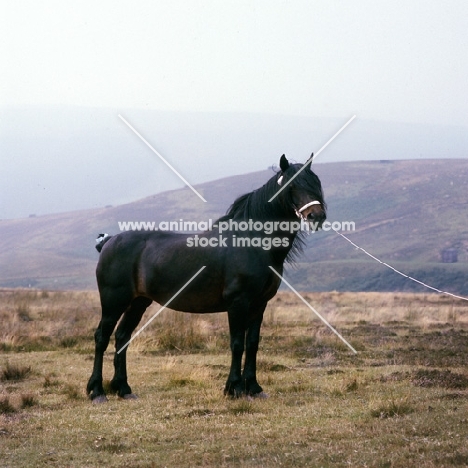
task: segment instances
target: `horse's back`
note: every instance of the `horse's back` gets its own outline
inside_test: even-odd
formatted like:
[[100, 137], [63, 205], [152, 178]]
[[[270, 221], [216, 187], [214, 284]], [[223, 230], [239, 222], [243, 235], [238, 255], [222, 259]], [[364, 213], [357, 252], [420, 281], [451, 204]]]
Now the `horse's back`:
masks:
[[138, 271], [140, 262], [144, 251], [149, 243], [153, 249], [158, 246], [163, 251], [170, 235], [169, 233], [159, 232], [133, 231], [126, 231], [111, 237], [105, 244], [102, 249], [97, 265], [96, 274], [99, 287], [106, 285], [122, 285], [134, 279], [135, 275]]

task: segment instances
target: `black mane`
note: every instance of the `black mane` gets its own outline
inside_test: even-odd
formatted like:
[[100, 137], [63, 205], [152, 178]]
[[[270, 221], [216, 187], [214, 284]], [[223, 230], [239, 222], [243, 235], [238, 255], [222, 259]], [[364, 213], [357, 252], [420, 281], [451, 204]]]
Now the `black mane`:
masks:
[[[310, 170], [310, 166], [303, 170], [291, 183], [287, 188], [283, 190], [270, 202], [269, 201], [296, 172], [302, 168], [301, 164], [290, 165], [286, 172], [278, 172], [261, 187], [251, 192], [239, 196], [231, 205], [224, 216], [220, 217], [215, 223], [231, 220], [239, 221], [246, 221], [250, 219], [263, 222], [270, 221], [290, 221], [299, 219], [291, 216], [295, 208], [292, 194], [294, 190], [306, 192], [319, 201], [325, 207], [320, 179]], [[286, 259], [287, 263], [294, 263], [295, 257], [302, 252], [305, 244], [305, 231], [298, 230]], [[283, 176], [282, 184], [278, 185], [279, 176]]]

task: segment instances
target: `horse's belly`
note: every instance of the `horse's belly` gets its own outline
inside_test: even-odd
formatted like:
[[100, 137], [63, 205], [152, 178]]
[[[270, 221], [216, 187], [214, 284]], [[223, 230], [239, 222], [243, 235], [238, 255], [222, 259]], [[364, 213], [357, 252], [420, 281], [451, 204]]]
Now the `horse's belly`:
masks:
[[170, 308], [177, 311], [193, 313], [209, 313], [222, 312], [228, 310], [221, 296], [216, 294], [216, 295], [208, 291], [204, 294], [184, 294], [182, 293], [178, 296], [172, 299], [166, 299], [166, 297], [160, 297], [156, 296], [152, 299], [162, 305], [166, 305]]

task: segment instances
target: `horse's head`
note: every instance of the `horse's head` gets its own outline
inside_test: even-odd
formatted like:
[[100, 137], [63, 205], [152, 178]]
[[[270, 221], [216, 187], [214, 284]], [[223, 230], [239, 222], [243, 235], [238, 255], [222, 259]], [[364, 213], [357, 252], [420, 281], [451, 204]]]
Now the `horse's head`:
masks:
[[305, 167], [301, 164], [290, 164], [285, 155], [281, 155], [280, 164], [281, 173], [279, 173], [277, 180], [278, 185], [288, 184], [284, 191], [285, 192], [285, 200], [298, 217], [311, 223], [314, 230], [319, 228], [326, 219], [326, 206], [324, 201], [321, 183], [317, 176], [311, 169], [311, 162], [307, 163]]

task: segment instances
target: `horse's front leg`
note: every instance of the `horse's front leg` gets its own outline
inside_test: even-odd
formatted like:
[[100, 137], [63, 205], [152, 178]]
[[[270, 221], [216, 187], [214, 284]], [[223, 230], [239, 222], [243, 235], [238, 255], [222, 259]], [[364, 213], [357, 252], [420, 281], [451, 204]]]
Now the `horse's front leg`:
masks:
[[258, 384], [256, 376], [256, 360], [260, 337], [260, 331], [263, 318], [263, 313], [267, 304], [265, 304], [260, 307], [250, 312], [255, 315], [253, 319], [250, 323], [246, 335], [246, 353], [243, 377], [245, 392], [248, 395], [257, 396], [264, 395], [262, 387]]
[[248, 302], [238, 300], [228, 311], [228, 317], [230, 334], [231, 362], [230, 372], [225, 387], [224, 394], [237, 398], [245, 393], [245, 387], [242, 372], [242, 358], [245, 347], [246, 321], [248, 306]]

